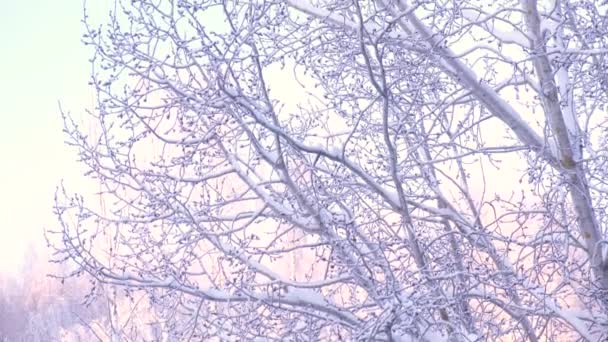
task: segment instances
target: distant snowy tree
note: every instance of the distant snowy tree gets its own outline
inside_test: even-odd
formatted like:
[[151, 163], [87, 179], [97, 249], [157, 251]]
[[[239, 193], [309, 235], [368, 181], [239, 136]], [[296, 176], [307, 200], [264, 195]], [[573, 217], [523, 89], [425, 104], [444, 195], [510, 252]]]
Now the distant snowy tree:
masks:
[[100, 192], [93, 196], [73, 195], [62, 186], [55, 197], [59, 228], [49, 232], [58, 260], [74, 261], [77, 267], [64, 276], [89, 275], [99, 286], [112, 285], [130, 293], [145, 291], [165, 340], [286, 341], [349, 340], [375, 341], [608, 340], [608, 148], [608, 20], [607, 7], [594, 0], [453, 1], [449, 0], [243, 0], [127, 0], [117, 1], [105, 23], [97, 24], [87, 15], [84, 42], [93, 48], [91, 85], [97, 92], [96, 108], [90, 115], [93, 132], [64, 113], [66, 135]]
[[141, 291], [130, 296], [121, 295], [115, 287], [106, 285], [97, 287], [94, 298], [83, 298], [87, 293], [90, 280], [84, 278], [76, 282], [74, 278], [60, 283], [49, 277], [49, 273], [63, 273], [70, 263], [56, 265], [48, 264], [46, 255], [40, 253], [41, 249], [31, 245], [26, 252], [23, 268], [15, 274], [0, 274], [0, 342], [62, 341], [66, 342], [87, 341], [111, 341], [111, 335], [107, 333], [112, 331], [119, 341], [160, 341], [158, 330], [162, 325], [155, 316], [146, 297]]

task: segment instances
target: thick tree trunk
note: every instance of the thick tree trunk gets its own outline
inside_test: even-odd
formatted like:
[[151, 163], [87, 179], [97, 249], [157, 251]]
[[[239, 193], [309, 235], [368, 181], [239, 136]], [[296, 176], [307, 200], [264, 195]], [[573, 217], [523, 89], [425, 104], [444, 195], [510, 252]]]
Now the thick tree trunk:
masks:
[[594, 212], [590, 191], [585, 174], [584, 165], [575, 157], [581, 154], [577, 143], [580, 133], [572, 116], [570, 126], [560, 103], [561, 99], [554, 76], [556, 74], [547, 55], [546, 42], [541, 31], [540, 18], [536, 0], [522, 0], [528, 32], [531, 37], [532, 53], [535, 71], [538, 77], [542, 92], [542, 102], [546, 119], [557, 145], [558, 171], [568, 180], [571, 198], [576, 212], [579, 232], [585, 244], [586, 248], [596, 280], [596, 286], [603, 290], [608, 290], [608, 272], [604, 258], [601, 229]]

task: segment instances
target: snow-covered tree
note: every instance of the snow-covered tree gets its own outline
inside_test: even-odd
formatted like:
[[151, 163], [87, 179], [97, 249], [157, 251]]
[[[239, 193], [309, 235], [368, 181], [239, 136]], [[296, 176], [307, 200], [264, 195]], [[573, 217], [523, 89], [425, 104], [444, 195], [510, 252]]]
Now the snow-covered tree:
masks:
[[59, 260], [70, 259], [78, 265], [71, 275], [89, 274], [98, 282], [133, 291], [145, 291], [161, 322], [164, 340], [211, 339], [256, 341], [351, 340], [379, 341], [570, 340], [600, 340], [608, 338], [607, 144], [608, 140], [607, 6], [592, 0], [461, 0], [238, 0], [117, 0], [105, 24], [92, 24], [86, 16], [84, 42], [93, 48], [91, 84], [97, 92], [97, 105], [90, 117], [96, 133], [90, 133], [64, 112], [65, 132], [92, 180], [102, 188], [95, 196], [73, 195], [62, 187], [57, 193], [56, 210], [60, 225], [52, 237]]

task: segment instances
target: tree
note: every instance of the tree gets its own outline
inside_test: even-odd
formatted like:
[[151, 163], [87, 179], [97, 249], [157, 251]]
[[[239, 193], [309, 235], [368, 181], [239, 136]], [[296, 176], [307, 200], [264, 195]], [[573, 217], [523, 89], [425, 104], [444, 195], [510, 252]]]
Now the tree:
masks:
[[606, 152], [607, 56], [607, 6], [591, 0], [452, 1], [436, 0], [138, 1], [117, 1], [106, 23], [95, 27], [86, 16], [84, 42], [94, 48], [92, 82], [98, 101], [90, 117], [98, 133], [87, 134], [64, 112], [66, 137], [101, 190], [94, 198], [70, 194], [62, 186], [57, 193], [56, 211], [60, 224], [56, 258], [76, 261], [75, 274], [88, 274], [101, 283], [147, 292], [172, 338], [259, 340], [471, 341], [476, 340], [600, 340], [607, 337], [608, 283]]

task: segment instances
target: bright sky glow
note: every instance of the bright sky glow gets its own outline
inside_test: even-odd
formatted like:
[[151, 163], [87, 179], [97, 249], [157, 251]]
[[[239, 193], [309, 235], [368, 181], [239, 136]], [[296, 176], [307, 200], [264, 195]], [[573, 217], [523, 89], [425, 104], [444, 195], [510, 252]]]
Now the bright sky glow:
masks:
[[81, 173], [75, 161], [76, 154], [63, 144], [62, 125], [59, 110], [59, 100], [64, 108], [76, 113], [91, 105], [93, 98], [86, 84], [90, 68], [88, 61], [91, 52], [79, 42], [83, 27], [81, 23], [82, 5], [77, 1], [60, 1], [35, 0], [31, 1], [3, 1], [0, 7], [0, 41], [2, 45], [0, 57], [0, 98], [2, 102], [0, 133], [0, 215], [0, 272], [17, 270], [20, 265], [28, 244], [43, 245], [43, 228], [57, 225], [52, 210], [54, 192], [61, 179], [72, 179]]

